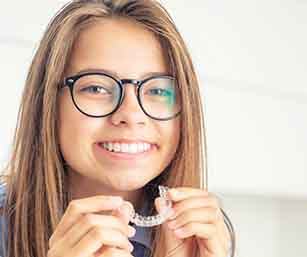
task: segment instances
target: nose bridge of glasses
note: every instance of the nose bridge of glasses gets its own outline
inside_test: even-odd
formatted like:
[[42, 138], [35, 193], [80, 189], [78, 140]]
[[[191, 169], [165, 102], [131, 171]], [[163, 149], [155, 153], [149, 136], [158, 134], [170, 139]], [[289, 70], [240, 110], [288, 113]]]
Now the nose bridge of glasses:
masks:
[[120, 80], [121, 82], [121, 84], [123, 88], [123, 95], [122, 100], [123, 102], [125, 97], [126, 99], [126, 96], [127, 92], [125, 92], [129, 87], [125, 89], [125, 85], [126, 86], [130, 85], [133, 86], [132, 90], [133, 90], [136, 97], [138, 98], [137, 93], [139, 87], [142, 83], [142, 81], [135, 79], [124, 79]]
[[129, 84], [131, 84], [137, 87], [141, 85], [142, 83], [142, 81], [134, 79], [122, 79], [121, 81], [122, 85]]
[[120, 80], [120, 81], [123, 88], [124, 93], [128, 89], [124, 89], [126, 85], [133, 85], [134, 87], [133, 89], [135, 94], [137, 95], [137, 92], [139, 87], [142, 83], [142, 81], [141, 80], [133, 79], [124, 79]]

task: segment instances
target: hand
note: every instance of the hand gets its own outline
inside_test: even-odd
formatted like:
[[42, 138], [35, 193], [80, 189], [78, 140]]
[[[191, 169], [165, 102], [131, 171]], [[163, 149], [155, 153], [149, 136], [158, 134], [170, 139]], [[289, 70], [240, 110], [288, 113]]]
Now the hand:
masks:
[[[127, 257], [134, 257], [130, 254], [134, 248], [127, 238], [135, 235], [135, 229], [128, 225], [130, 216], [133, 209], [132, 204], [118, 197], [104, 196], [96, 196], [92, 197], [86, 198], [71, 201], [68, 206], [63, 216], [49, 240], [49, 250], [47, 254], [48, 257], [106, 257], [110, 256]], [[105, 214], [94, 214], [98, 212], [102, 212]]]
[[[165, 232], [165, 241], [168, 254], [166, 256], [179, 257], [195, 256], [202, 257], [225, 257], [229, 255], [230, 236], [226, 225], [224, 222], [223, 215], [220, 209], [218, 201], [216, 197], [205, 190], [188, 187], [172, 188], [168, 192], [168, 196], [173, 202], [173, 208], [174, 212], [163, 225], [161, 229]], [[155, 200], [156, 209], [161, 212], [165, 203], [164, 199], [160, 197]], [[177, 250], [171, 251], [178, 246]]]

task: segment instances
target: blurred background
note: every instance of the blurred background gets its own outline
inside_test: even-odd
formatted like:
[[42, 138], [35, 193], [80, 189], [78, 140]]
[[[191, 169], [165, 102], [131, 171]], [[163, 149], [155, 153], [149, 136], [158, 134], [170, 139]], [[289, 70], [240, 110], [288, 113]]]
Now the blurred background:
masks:
[[[171, 0], [160, 1], [168, 9], [184, 38], [192, 55], [201, 84], [205, 113], [208, 146], [209, 190], [219, 197], [236, 230], [237, 238], [237, 257], [287, 257], [292, 256], [307, 257], [307, 83], [307, 0], [231, 0], [191, 0], [187, 1]], [[1, 121], [0, 132], [0, 168], [3, 168], [9, 157], [21, 94], [29, 65], [48, 22], [66, 1], [47, 0], [43, 1], [2, 1], [0, 11], [0, 65], [1, 77], [0, 112]]]

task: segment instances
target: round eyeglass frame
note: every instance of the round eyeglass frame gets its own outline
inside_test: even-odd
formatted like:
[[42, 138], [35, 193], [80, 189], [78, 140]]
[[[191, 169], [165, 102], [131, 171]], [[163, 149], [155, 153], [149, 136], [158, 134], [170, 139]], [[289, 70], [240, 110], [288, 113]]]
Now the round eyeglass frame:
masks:
[[[107, 73], [101, 72], [88, 72], [66, 77], [64, 77], [63, 82], [62, 88], [68, 86], [70, 90], [71, 97], [75, 107], [83, 114], [90, 117], [97, 118], [105, 117], [110, 115], [117, 111], [123, 101], [125, 93], [124, 88], [124, 84], [132, 84], [137, 87], [137, 98], [139, 105], [145, 114], [151, 118], [156, 120], [163, 121], [169, 120], [174, 118], [178, 116], [181, 112], [181, 107], [179, 111], [170, 117], [166, 118], [157, 118], [152, 116], [146, 111], [141, 102], [140, 96], [140, 92], [142, 85], [143, 85], [150, 80], [158, 78], [165, 78], [175, 80], [174, 76], [164, 75], [157, 75], [148, 77], [143, 80], [131, 79], [119, 79]], [[103, 75], [108, 77], [114, 80], [118, 85], [120, 89], [120, 97], [118, 102], [113, 111], [110, 112], [104, 115], [92, 115], [85, 112], [78, 106], [74, 98], [73, 89], [75, 84], [77, 80], [84, 76], [88, 76], [89, 75]]]

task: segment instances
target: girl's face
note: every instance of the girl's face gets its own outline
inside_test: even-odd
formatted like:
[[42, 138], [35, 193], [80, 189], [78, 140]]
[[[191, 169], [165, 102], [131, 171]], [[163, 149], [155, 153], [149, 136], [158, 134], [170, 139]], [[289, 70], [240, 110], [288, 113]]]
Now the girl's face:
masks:
[[[180, 117], [166, 121], [160, 121], [152, 119], [145, 114], [139, 105], [136, 94], [135, 86], [131, 84], [124, 84], [125, 98], [117, 111], [109, 116], [98, 118], [88, 117], [77, 110], [72, 101], [68, 86], [61, 90], [59, 102], [59, 133], [60, 147], [63, 157], [70, 167], [69, 171], [72, 181], [81, 190], [89, 192], [95, 191], [104, 192], [123, 192], [136, 190], [141, 188], [148, 182], [160, 174], [172, 160], [178, 144], [180, 131]], [[65, 76], [70, 76], [89, 69], [104, 70], [117, 74], [117, 78], [142, 79], [149, 77], [153, 73], [158, 72], [168, 74], [168, 68], [160, 44], [152, 33], [133, 23], [125, 20], [104, 20], [89, 27], [81, 32], [75, 43]], [[151, 148], [146, 153], [130, 154], [132, 153], [122, 154], [111, 153], [100, 146], [100, 142], [125, 143], [149, 143]]]

